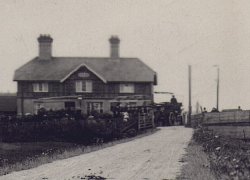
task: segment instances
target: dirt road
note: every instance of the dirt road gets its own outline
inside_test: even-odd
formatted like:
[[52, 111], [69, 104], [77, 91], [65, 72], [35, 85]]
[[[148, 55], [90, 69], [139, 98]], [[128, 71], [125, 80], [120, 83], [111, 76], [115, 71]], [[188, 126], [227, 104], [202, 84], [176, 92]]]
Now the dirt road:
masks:
[[182, 164], [179, 161], [182, 156], [185, 152], [184, 148], [186, 147], [192, 135], [192, 129], [181, 127], [165, 127], [151, 135], [136, 139], [132, 141], [120, 144], [97, 151], [67, 159], [56, 161], [52, 163], [46, 164], [33, 169], [15, 172], [5, 176], [1, 176], [0, 180], [38, 180], [47, 179], [52, 180], [85, 179], [86, 176], [91, 175], [104, 177], [108, 179], [125, 180], [133, 180], [148, 179], [153, 180], [174, 179], [180, 170]]

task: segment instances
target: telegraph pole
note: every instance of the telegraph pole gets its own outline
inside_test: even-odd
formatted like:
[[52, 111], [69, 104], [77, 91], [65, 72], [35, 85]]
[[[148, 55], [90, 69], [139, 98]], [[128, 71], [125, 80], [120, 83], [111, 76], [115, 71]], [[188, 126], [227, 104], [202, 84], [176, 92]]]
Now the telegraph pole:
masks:
[[187, 125], [190, 126], [191, 124], [191, 115], [192, 111], [191, 98], [191, 65], [189, 65], [188, 68], [188, 79], [189, 93], [189, 106], [188, 110], [189, 108], [188, 115], [188, 120]]
[[20, 88], [21, 86], [20, 90], [21, 88], [21, 115], [24, 116], [24, 90], [23, 85], [24, 87], [23, 83], [20, 83]]
[[216, 109], [219, 110], [219, 89], [220, 75], [220, 69], [218, 65], [214, 65], [214, 67], [217, 67], [217, 78], [216, 82], [217, 80], [216, 94]]
[[219, 83], [220, 73], [220, 69], [218, 65], [217, 68], [217, 94], [216, 107], [218, 111], [219, 109]]

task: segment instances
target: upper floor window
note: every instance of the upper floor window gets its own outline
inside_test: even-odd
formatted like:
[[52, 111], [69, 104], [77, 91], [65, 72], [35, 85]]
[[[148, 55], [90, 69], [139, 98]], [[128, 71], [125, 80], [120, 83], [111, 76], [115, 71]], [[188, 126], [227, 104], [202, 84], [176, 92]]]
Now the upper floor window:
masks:
[[134, 84], [130, 83], [123, 83], [125, 84], [120, 84], [120, 93], [134, 93]]
[[80, 72], [79, 74], [78, 72], [78, 77], [86, 78], [90, 76], [90, 74], [86, 72]]
[[88, 80], [80, 80], [76, 81], [76, 92], [92, 92], [92, 81]]
[[48, 83], [33, 83], [33, 92], [48, 92]]

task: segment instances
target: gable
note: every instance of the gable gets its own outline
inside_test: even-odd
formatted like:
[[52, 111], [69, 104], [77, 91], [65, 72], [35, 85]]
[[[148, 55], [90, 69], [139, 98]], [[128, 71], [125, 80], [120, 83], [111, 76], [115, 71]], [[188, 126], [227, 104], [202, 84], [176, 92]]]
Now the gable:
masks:
[[96, 80], [98, 79], [104, 82], [105, 83], [107, 82], [104, 78], [86, 65], [84, 64], [82, 64], [80, 65], [76, 68], [73, 70], [62, 79], [61, 78], [60, 82], [63, 82], [68, 79], [80, 80], [85, 79], [92, 80]]

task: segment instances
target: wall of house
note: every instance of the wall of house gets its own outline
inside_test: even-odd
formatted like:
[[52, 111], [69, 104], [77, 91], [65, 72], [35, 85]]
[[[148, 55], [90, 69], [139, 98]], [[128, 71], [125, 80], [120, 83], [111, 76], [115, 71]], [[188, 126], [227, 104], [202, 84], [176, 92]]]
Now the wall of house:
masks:
[[31, 113], [29, 114], [34, 114], [34, 99], [23, 99], [23, 103], [22, 104], [22, 100], [21, 98], [17, 98], [17, 114], [20, 115], [22, 114], [22, 105], [23, 107], [23, 112], [24, 114]]
[[[85, 67], [81, 67], [79, 70], [74, 73], [63, 83], [65, 88], [64, 88], [66, 93], [71, 95], [76, 94], [75, 89], [75, 81], [80, 80], [91, 80], [93, 83], [93, 92], [98, 93], [103, 93], [104, 91], [105, 85], [100, 78], [99, 78]], [[90, 75], [85, 77], [80, 77], [79, 75], [80, 73], [84, 73]], [[81, 93], [76, 93], [79, 94]]]
[[17, 95], [18, 97], [31, 98], [51, 97], [56, 96], [63, 96], [65, 93], [64, 88], [64, 84], [63, 84], [59, 82], [52, 81], [48, 82], [48, 92], [33, 92], [33, 83], [36, 83], [34, 82], [27, 81], [17, 82], [17, 91], [18, 89]]
[[[82, 95], [84, 100], [81, 108], [84, 113], [86, 113], [87, 109], [86, 99], [88, 99], [88, 102], [103, 102], [103, 107], [105, 112], [110, 112], [110, 105], [109, 100], [114, 98], [118, 96], [124, 96], [136, 94], [137, 95], [146, 95], [145, 99], [153, 100], [153, 83], [149, 83], [141, 82], [134, 83], [135, 85], [135, 93], [131, 94], [132, 93], [120, 93], [120, 83], [118, 82], [105, 83], [98, 77], [93, 73], [86, 68], [87, 67], [82, 67], [77, 71], [70, 76], [66, 81], [62, 83], [54, 81], [48, 81], [48, 88], [49, 92], [33, 92], [33, 82], [26, 81], [22, 82], [18, 82], [18, 91], [17, 95], [18, 99], [17, 106], [18, 104], [18, 111], [19, 115], [22, 112], [21, 107], [21, 99], [23, 99], [23, 105], [24, 113], [29, 113], [33, 114], [35, 110], [34, 104], [34, 100], [41, 98], [50, 97], [67, 96], [74, 95]], [[92, 87], [94, 92], [90, 93], [76, 93], [75, 86], [75, 80], [92, 80], [93, 84]], [[58, 104], [53, 104], [47, 105], [56, 109], [56, 106], [62, 106], [62, 102]], [[83, 77], [79, 76], [79, 73], [86, 73], [90, 76]]]
[[36, 104], [41, 104], [39, 105], [43, 107], [47, 110], [51, 110], [55, 111], [63, 109], [65, 109], [65, 102], [69, 101], [72, 102], [72, 101], [74, 102], [77, 100], [51, 100], [41, 101], [37, 100], [39, 101], [34, 101], [34, 106], [38, 105]]
[[[85, 94], [83, 93], [76, 93], [75, 90], [75, 81], [78, 80], [92, 80], [93, 84], [93, 90], [92, 94], [97, 97], [103, 95], [108, 94], [110, 95], [105, 97], [108, 98], [113, 98], [118, 95], [130, 95], [128, 94], [121, 93], [119, 92], [120, 88], [119, 87], [120, 83], [118, 82], [105, 83], [99, 78], [85, 67], [82, 67], [76, 72], [71, 75], [66, 81], [62, 83], [54, 81], [49, 81], [48, 84], [48, 92], [33, 92], [33, 83], [35, 82], [18, 82], [18, 90], [17, 97], [32, 98], [52, 97], [61, 96], [76, 95]], [[151, 97], [153, 94], [153, 89], [152, 91], [153, 83], [138, 82], [136, 83], [135, 84], [135, 92], [134, 94], [146, 95], [150, 95]], [[88, 73], [90, 77], [79, 77], [78, 74], [81, 73]]]

